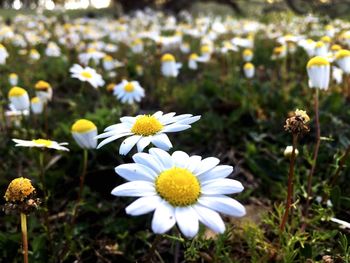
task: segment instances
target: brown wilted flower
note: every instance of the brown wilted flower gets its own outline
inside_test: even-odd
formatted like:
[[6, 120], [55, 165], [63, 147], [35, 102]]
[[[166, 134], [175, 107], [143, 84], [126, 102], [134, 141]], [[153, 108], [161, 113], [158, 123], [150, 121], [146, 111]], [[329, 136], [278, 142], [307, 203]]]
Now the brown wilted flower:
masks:
[[286, 131], [288, 131], [294, 134], [300, 135], [305, 133], [309, 132], [309, 128], [307, 125], [307, 124], [310, 120], [309, 116], [307, 115], [306, 111], [301, 110], [297, 109], [294, 113], [294, 116], [288, 118], [284, 127]]

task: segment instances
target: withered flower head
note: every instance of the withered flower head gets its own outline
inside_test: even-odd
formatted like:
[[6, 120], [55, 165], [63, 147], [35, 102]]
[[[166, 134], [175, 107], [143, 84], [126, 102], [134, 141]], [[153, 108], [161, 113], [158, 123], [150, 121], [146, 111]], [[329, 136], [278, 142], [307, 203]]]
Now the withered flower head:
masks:
[[12, 180], [7, 189], [4, 197], [7, 202], [22, 202], [27, 198], [33, 193], [35, 192], [35, 188], [32, 185], [30, 180], [26, 178], [21, 177], [13, 180]]
[[26, 178], [20, 177], [12, 180], [8, 187], [4, 196], [5, 200], [6, 200], [5, 211], [12, 210], [28, 213], [35, 207], [36, 209], [41, 200], [34, 198], [35, 189], [32, 185], [30, 180]]
[[309, 132], [309, 128], [307, 125], [307, 124], [310, 120], [309, 116], [307, 115], [306, 111], [301, 110], [297, 109], [294, 113], [294, 116], [288, 118], [284, 127], [286, 131], [288, 131], [294, 134], [300, 135], [305, 133]]

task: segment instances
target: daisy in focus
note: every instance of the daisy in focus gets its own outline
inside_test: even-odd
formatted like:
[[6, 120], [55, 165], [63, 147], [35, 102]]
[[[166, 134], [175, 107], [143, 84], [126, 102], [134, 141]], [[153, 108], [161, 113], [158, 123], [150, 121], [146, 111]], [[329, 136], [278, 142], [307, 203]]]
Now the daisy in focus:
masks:
[[152, 115], [140, 115], [133, 117], [128, 116], [120, 118], [121, 123], [109, 126], [103, 131], [105, 132], [95, 137], [98, 139], [105, 139], [96, 147], [99, 148], [117, 139], [128, 136], [122, 143], [119, 150], [119, 154], [124, 155], [128, 154], [131, 149], [136, 145], [138, 152], [141, 152], [151, 143], [157, 147], [167, 151], [173, 146], [166, 133], [182, 131], [191, 128], [191, 124], [199, 120], [201, 116], [194, 116], [191, 114], [184, 114], [175, 116], [175, 112], [164, 114], [160, 110]]
[[122, 103], [126, 103], [131, 104], [135, 102], [140, 102], [143, 97], [145, 96], [145, 92], [143, 88], [140, 85], [138, 81], [132, 81], [130, 82], [126, 80], [123, 80], [122, 82], [115, 86], [114, 90], [113, 88], [113, 93]]
[[154, 211], [152, 222], [153, 233], [162, 234], [168, 231], [176, 224], [185, 236], [191, 238], [197, 234], [199, 229], [199, 221], [216, 233], [224, 233], [225, 225], [219, 213], [231, 216], [240, 217], [246, 214], [244, 206], [234, 199], [230, 198], [226, 194], [234, 194], [243, 191], [244, 187], [239, 181], [225, 178], [233, 172], [233, 166], [219, 165], [220, 160], [214, 157], [210, 157], [203, 159], [199, 156], [190, 156], [182, 151], [176, 151], [172, 155], [160, 149], [151, 148], [148, 153], [138, 153], [133, 156], [134, 163], [123, 164], [114, 168], [117, 174], [129, 181], [113, 189], [111, 193], [116, 196], [123, 196], [140, 197], [126, 208], [126, 213], [133, 216], [145, 214]]
[[104, 85], [105, 83], [101, 75], [96, 72], [96, 70], [89, 67], [86, 67], [84, 68], [78, 64], [74, 64], [70, 69], [71, 77], [79, 79], [79, 80], [84, 82], [88, 82], [95, 88], [97, 88]]
[[14, 146], [23, 147], [30, 147], [47, 148], [52, 149], [65, 151], [69, 151], [69, 149], [63, 146], [69, 144], [65, 142], [61, 143], [58, 143], [58, 142], [45, 139], [24, 140], [18, 139], [11, 139], [17, 144]]

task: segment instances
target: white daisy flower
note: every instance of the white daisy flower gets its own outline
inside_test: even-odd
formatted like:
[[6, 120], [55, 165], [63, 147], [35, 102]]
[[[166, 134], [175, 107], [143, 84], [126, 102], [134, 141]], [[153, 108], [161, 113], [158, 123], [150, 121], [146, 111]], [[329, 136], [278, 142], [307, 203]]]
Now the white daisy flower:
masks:
[[13, 73], [9, 74], [9, 79], [8, 77], [9, 82], [12, 86], [16, 86], [18, 83], [18, 75], [16, 73]]
[[69, 151], [70, 150], [62, 145], [67, 145], [69, 144], [65, 142], [61, 143], [58, 143], [58, 142], [45, 139], [24, 140], [19, 139], [11, 139], [17, 144], [14, 146], [25, 147], [32, 147], [47, 148], [52, 149], [65, 151]]
[[218, 213], [222, 213], [231, 216], [240, 217], [246, 214], [244, 206], [237, 201], [225, 195], [241, 192], [244, 188], [239, 181], [225, 178], [233, 172], [233, 166], [219, 165], [219, 159], [212, 157], [203, 159], [195, 155], [190, 157], [186, 152], [176, 151], [172, 155], [158, 148], [151, 148], [148, 153], [138, 153], [133, 156], [135, 163], [121, 164], [114, 169], [120, 176], [129, 181], [113, 189], [111, 193], [116, 196], [122, 196], [141, 197], [126, 207], [126, 213], [133, 216], [141, 215], [154, 211], [152, 222], [153, 233], [162, 234], [168, 231], [177, 223], [180, 230], [186, 237], [192, 238], [198, 233], [199, 221], [217, 233], [223, 233], [226, 226]]
[[244, 64], [243, 69], [244, 73], [246, 77], [246, 78], [250, 79], [254, 77], [255, 72], [255, 68], [253, 64], [249, 62], [248, 62]]
[[180, 63], [176, 63], [175, 58], [173, 55], [166, 53], [168, 54], [164, 54], [161, 59], [161, 72], [163, 76], [168, 77], [177, 77], [177, 76], [179, 73], [179, 69], [181, 68], [182, 64]]
[[86, 119], [81, 119], [77, 121], [72, 125], [71, 130], [72, 135], [76, 142], [81, 148], [86, 149], [95, 149], [97, 145], [97, 139], [95, 138], [98, 134], [96, 125], [92, 122]]
[[38, 97], [33, 97], [31, 100], [31, 111], [35, 114], [41, 114], [43, 112], [44, 106], [44, 102]]
[[83, 67], [78, 64], [74, 64], [70, 69], [71, 77], [79, 79], [81, 81], [86, 81], [90, 83], [94, 88], [97, 88], [104, 85], [105, 83], [101, 75], [97, 73], [95, 69], [88, 67], [83, 68]]
[[157, 147], [168, 151], [172, 146], [172, 145], [166, 133], [171, 132], [179, 132], [191, 128], [191, 124], [199, 120], [201, 116], [194, 116], [191, 114], [184, 114], [175, 116], [175, 112], [168, 113], [163, 115], [163, 112], [159, 111], [151, 115], [140, 115], [133, 117], [128, 116], [120, 118], [121, 123], [109, 126], [105, 129], [103, 133], [97, 136], [98, 139], [105, 138], [96, 148], [100, 148], [106, 144], [122, 137], [129, 136], [128, 138], [123, 141], [118, 152], [122, 155], [126, 155], [136, 144], [137, 146], [138, 152], [141, 152], [151, 143]]
[[336, 53], [336, 62], [341, 69], [345, 74], [349, 74], [350, 72], [350, 51], [348, 50], [342, 49]]
[[29, 96], [26, 90], [20, 87], [16, 87], [18, 86], [11, 88], [8, 94], [8, 97], [11, 103], [14, 107], [16, 110], [20, 111], [29, 110], [30, 106], [30, 103]]
[[308, 61], [307, 66], [307, 71], [309, 79], [309, 86], [312, 88], [324, 89], [327, 90], [329, 85], [330, 75], [330, 65], [329, 61], [325, 58], [323, 57], [317, 56], [313, 58]]
[[142, 97], [146, 96], [145, 95], [144, 89], [140, 86], [139, 82], [135, 81], [128, 82], [127, 80], [123, 80], [122, 82], [115, 86], [114, 90], [113, 88], [113, 93], [122, 103], [126, 103], [131, 104], [135, 102], [140, 102]]

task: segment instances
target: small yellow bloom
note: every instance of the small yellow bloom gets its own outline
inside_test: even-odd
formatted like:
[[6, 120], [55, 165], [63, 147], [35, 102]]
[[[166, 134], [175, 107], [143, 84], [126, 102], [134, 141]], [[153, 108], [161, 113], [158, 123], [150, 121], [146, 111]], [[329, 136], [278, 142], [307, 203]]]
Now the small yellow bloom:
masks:
[[171, 54], [167, 53], [168, 54], [164, 54], [161, 59], [162, 63], [163, 62], [175, 61], [175, 57]]
[[339, 50], [336, 54], [336, 59], [340, 59], [345, 57], [349, 57], [350, 55], [350, 51], [345, 49], [343, 49]]
[[13, 180], [12, 180], [7, 189], [4, 197], [7, 202], [22, 202], [33, 193], [35, 192], [35, 188], [32, 185], [30, 180], [26, 178], [21, 177]]
[[19, 97], [27, 93], [26, 90], [20, 87], [16, 87], [18, 86], [11, 88], [8, 94], [8, 97]]
[[48, 82], [41, 80], [39, 81], [35, 84], [35, 89], [38, 90], [47, 90], [52, 87], [51, 86]]
[[251, 63], [249, 62], [244, 64], [244, 69], [253, 69], [254, 67], [255, 66]]
[[319, 56], [317, 56], [309, 60], [309, 62], [307, 64], [307, 68], [309, 68], [315, 66], [326, 66], [330, 64], [328, 60], [323, 57]]
[[86, 119], [81, 119], [77, 121], [72, 125], [71, 132], [83, 133], [98, 129], [97, 128], [96, 125], [92, 122]]

